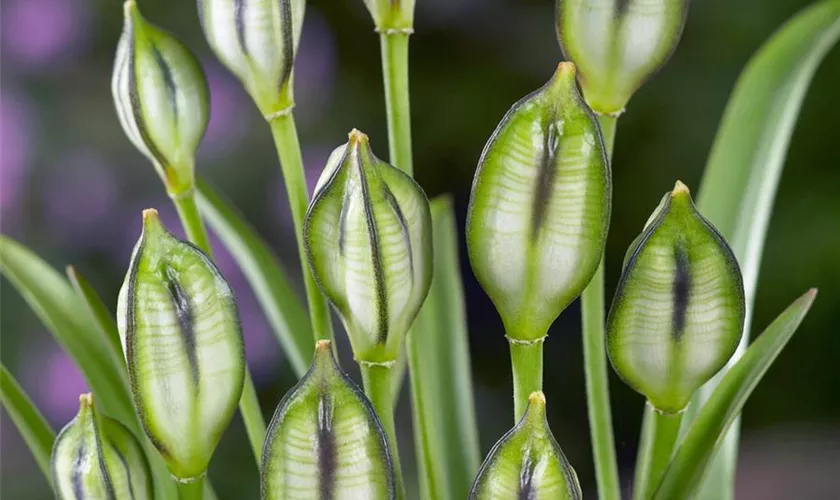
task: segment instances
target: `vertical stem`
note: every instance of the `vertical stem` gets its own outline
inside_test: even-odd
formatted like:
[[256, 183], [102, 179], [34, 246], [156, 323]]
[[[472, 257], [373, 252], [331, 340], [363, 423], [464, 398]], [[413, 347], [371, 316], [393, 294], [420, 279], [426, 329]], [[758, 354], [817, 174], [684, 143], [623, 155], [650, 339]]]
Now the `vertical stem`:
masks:
[[648, 500], [652, 498], [661, 481], [670, 461], [679, 432], [680, 423], [682, 419], [683, 413], [662, 413], [647, 402], [645, 408], [645, 414], [637, 460], [633, 500]]
[[[605, 339], [604, 265], [603, 258], [590, 283], [581, 296], [583, 348], [587, 403], [598, 493], [600, 500], [620, 500], [620, 495], [617, 464], [614, 447], [614, 438], [611, 417]], [[600, 115], [599, 120], [607, 154], [611, 161], [616, 125], [616, 117]]]
[[359, 362], [361, 370], [365, 392], [378, 416], [387, 438], [393, 464], [396, 479], [397, 499], [402, 500], [406, 498], [397, 443], [394, 419], [394, 408], [392, 392], [392, 369], [390, 365]]
[[192, 482], [181, 482], [176, 480], [179, 500], [202, 500], [204, 491], [204, 476]]
[[409, 36], [408, 32], [384, 30], [380, 35], [380, 42], [388, 126], [389, 148], [390, 163], [411, 175], [413, 174], [408, 69], [408, 58]]
[[315, 341], [332, 339], [333, 335], [329, 310], [327, 303], [316, 283], [309, 266], [302, 235], [304, 221], [309, 201], [309, 195], [299, 141], [293, 116], [291, 113], [276, 117], [269, 123], [279, 159], [291, 210], [309, 310]]
[[[262, 444], [265, 437], [266, 427], [253, 382], [246, 365], [245, 372], [245, 379], [239, 407], [254, 456], [259, 466], [262, 454]], [[183, 194], [170, 196], [175, 205], [185, 231], [189, 240], [212, 258], [212, 253], [207, 232], [198, 210], [195, 199], [194, 190], [190, 190]], [[199, 487], [199, 496], [194, 498], [200, 498], [201, 489]]]
[[515, 412], [514, 417], [514, 423], [518, 422], [524, 414], [528, 406], [530, 393], [542, 390], [543, 372], [543, 338], [536, 341], [518, 341], [509, 339], [509, 343], [513, 375]]

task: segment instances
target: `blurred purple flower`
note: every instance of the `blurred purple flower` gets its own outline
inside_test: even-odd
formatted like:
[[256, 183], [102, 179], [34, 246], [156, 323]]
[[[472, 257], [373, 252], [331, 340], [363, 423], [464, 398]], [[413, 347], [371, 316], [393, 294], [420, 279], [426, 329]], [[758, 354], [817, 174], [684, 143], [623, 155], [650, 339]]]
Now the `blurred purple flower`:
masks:
[[54, 69], [56, 64], [66, 60], [68, 56], [78, 53], [82, 47], [87, 32], [88, 14], [85, 4], [77, 0], [3, 0], [1, 31], [4, 53], [14, 61], [30, 67]]
[[9, 223], [11, 218], [17, 215], [16, 211], [24, 186], [31, 150], [31, 113], [27, 104], [19, 95], [4, 90], [0, 95], [0, 152], [0, 211], [4, 225]]
[[26, 367], [22, 383], [35, 389], [33, 396], [36, 401], [36, 406], [42, 410], [49, 419], [54, 422], [66, 423], [75, 415], [78, 409], [78, 395], [89, 391], [87, 384], [80, 370], [64, 351], [54, 344], [50, 344], [49, 348], [31, 355], [32, 359], [25, 362]]
[[[215, 61], [205, 61], [203, 65], [207, 75], [210, 94], [211, 107], [209, 124], [200, 148], [200, 157], [205, 158], [212, 158], [217, 155], [224, 153], [239, 144], [248, 132], [249, 116], [253, 117], [257, 116], [256, 108], [250, 101], [247, 94], [235, 78]], [[250, 109], [250, 114], [244, 111]]]
[[313, 121], [330, 106], [335, 85], [335, 77], [336, 59], [334, 38], [327, 23], [319, 12], [313, 8], [308, 8], [304, 23], [300, 45], [295, 64], [295, 98], [300, 110], [295, 116], [302, 122]]

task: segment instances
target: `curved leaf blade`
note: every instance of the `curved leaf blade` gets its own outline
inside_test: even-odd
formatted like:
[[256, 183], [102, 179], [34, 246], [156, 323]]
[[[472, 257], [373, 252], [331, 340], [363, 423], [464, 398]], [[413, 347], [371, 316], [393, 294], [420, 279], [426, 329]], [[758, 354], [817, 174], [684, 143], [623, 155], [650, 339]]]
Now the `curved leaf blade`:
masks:
[[811, 289], [791, 305], [755, 340], [742, 357], [726, 374], [699, 413], [674, 457], [654, 497], [655, 500], [664, 500], [678, 498], [689, 498], [706, 471], [716, 449], [724, 442], [726, 431], [736, 420], [747, 400], [767, 370], [793, 335], [809, 310], [816, 296], [816, 289]]
[[276, 257], [260, 237], [221, 196], [202, 180], [197, 179], [197, 191], [199, 208], [203, 216], [237, 262], [251, 286], [296, 375], [301, 376], [306, 373], [312, 358], [312, 331], [307, 312]]
[[45, 477], [50, 481], [50, 458], [52, 446], [56, 435], [52, 428], [13, 376], [4, 365], [0, 365], [0, 401], [23, 438]]
[[[705, 170], [697, 206], [729, 242], [741, 266], [746, 294], [746, 312], [745, 332], [738, 350], [729, 363], [729, 368], [737, 361], [748, 343], [751, 317], [762, 252], [774, 200], [791, 136], [807, 89], [818, 66], [840, 37], [840, 0], [825, 0], [802, 11], [776, 32], [751, 60], [741, 75], [729, 101]], [[732, 499], [738, 431], [736, 423], [722, 448], [699, 498], [711, 500]], [[696, 394], [684, 421], [687, 426], [714, 388], [725, 370]]]
[[[123, 355], [121, 343], [115, 318], [99, 295], [90, 283], [73, 265], [67, 267], [66, 272], [68, 278], [72, 286], [90, 313], [94, 321], [99, 328], [104, 337], [109, 341], [109, 348], [113, 351], [113, 355], [119, 360], [123, 360]], [[120, 361], [119, 366], [124, 369], [126, 365]]]

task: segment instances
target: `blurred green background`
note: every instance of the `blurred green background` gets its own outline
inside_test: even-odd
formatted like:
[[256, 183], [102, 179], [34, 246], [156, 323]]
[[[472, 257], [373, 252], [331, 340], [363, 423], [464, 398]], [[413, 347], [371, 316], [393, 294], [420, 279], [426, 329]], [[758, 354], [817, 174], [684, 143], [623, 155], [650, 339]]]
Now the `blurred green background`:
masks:
[[[112, 305], [140, 228], [140, 209], [155, 206], [173, 228], [178, 223], [152, 167], [131, 145], [119, 127], [110, 94], [111, 68], [123, 12], [118, 0], [4, 0], [0, 8], [0, 38], [2, 42], [0, 211], [3, 232], [23, 242], [60, 269], [73, 263]], [[840, 488], [840, 161], [837, 146], [840, 111], [840, 50], [833, 50], [819, 70], [808, 95], [789, 152], [761, 268], [754, 325], [759, 330], [808, 287], [817, 286], [821, 294], [802, 327], [759, 386], [745, 410], [745, 431], [738, 478], [738, 499], [835, 499]], [[416, 31], [411, 47], [411, 93], [416, 174], [428, 194], [453, 193], [461, 227], [474, 168], [483, 145], [509, 106], [548, 80], [559, 58], [551, 0], [417, 0]], [[623, 253], [665, 191], [678, 179], [696, 188], [725, 103], [743, 64], [771, 33], [809, 1], [707, 0], [692, 4], [682, 41], [668, 65], [633, 98], [619, 124], [614, 163], [614, 210], [607, 252], [607, 290], [612, 293]], [[309, 3], [297, 65], [297, 115], [311, 186], [330, 152], [353, 126], [369, 133], [375, 152], [388, 157], [377, 37], [361, 0], [314, 0]], [[173, 32], [198, 54], [210, 79], [213, 118], [198, 157], [199, 173], [224, 191], [294, 271], [297, 261], [286, 199], [268, 129], [237, 82], [212, 57], [200, 31], [193, 0], [139, 0], [139, 6], [149, 20]], [[58, 430], [73, 416], [85, 381], [8, 282], [2, 280], [2, 361], [12, 370]], [[545, 388], [553, 431], [580, 477], [586, 497], [595, 497], [584, 391], [577, 303], [557, 320], [546, 346]], [[510, 427], [512, 406], [508, 352], [498, 316], [462, 260], [467, 295], [472, 365], [483, 454]], [[245, 282], [228, 255], [221, 254], [221, 265], [239, 294], [249, 358], [267, 419], [294, 379]], [[221, 498], [257, 498], [257, 476], [240, 420], [235, 420], [218, 450], [209, 474]], [[4, 499], [48, 498], [47, 486], [6, 414], [2, 414], [0, 494]], [[624, 487], [629, 487], [644, 399], [611, 377], [616, 442]], [[408, 394], [404, 391], [397, 418], [406, 470], [413, 470]], [[339, 341], [345, 368], [355, 369], [344, 338]]]

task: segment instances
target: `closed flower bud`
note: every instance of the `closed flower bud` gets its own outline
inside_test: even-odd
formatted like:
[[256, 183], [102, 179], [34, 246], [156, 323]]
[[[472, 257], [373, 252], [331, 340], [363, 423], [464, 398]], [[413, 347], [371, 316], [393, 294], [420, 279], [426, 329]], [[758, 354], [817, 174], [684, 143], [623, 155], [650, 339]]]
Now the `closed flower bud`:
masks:
[[208, 43], [219, 59], [241, 82], [263, 115], [269, 120], [276, 115], [288, 112], [293, 104], [292, 73], [303, 22], [306, 0], [198, 0], [199, 19]]
[[429, 290], [432, 276], [432, 241], [430, 208], [425, 193], [409, 175], [375, 157], [369, 145], [368, 137], [354, 129], [349, 135], [349, 142], [333, 151], [319, 180], [305, 219], [304, 240], [311, 268], [317, 281], [338, 312], [348, 332], [356, 359], [368, 362], [390, 362], [396, 360], [402, 340], [413, 322]]
[[634, 389], [645, 396], [657, 410], [668, 414], [683, 410], [693, 393], [723, 367], [735, 351], [741, 337], [745, 315], [744, 290], [739, 266], [728, 244], [712, 225], [698, 212], [685, 185], [677, 181], [674, 190], [666, 195], [649, 220], [643, 232], [631, 245], [607, 320], [607, 350], [613, 366], [620, 377]]
[[204, 472], [222, 433], [230, 422], [242, 392], [245, 366], [243, 338], [233, 292], [217, 268], [207, 256], [191, 244], [177, 239], [164, 228], [153, 209], [143, 212], [143, 233], [135, 248], [127, 275], [119, 295], [118, 318], [133, 399], [145, 432], [166, 461], [173, 475], [185, 482], [199, 478]]
[[294, 498], [338, 498], [380, 500], [393, 499], [395, 494], [395, 477], [385, 435], [376, 414], [367, 398], [340, 369], [333, 356], [329, 341], [319, 341], [310, 370], [279, 404], [268, 428], [261, 463], [261, 499], [268, 500]]
[[100, 414], [95, 407], [92, 394], [80, 395], [80, 408], [76, 417], [62, 429], [54, 442], [51, 459], [51, 470], [53, 483], [57, 498], [61, 500], [116, 499], [153, 499], [153, 489], [149, 467], [140, 444], [130, 431], [117, 421]]
[[470, 259], [474, 273], [502, 316], [508, 336], [515, 340], [534, 340], [542, 338], [553, 321], [586, 287], [598, 267], [606, 240], [610, 217], [611, 179], [603, 141], [596, 119], [583, 102], [576, 88], [574, 64], [562, 62], [548, 84], [515, 104], [495, 130], [481, 155], [473, 184], [467, 219], [466, 236]]
[[415, 0], [364, 0], [378, 31], [387, 31], [392, 30], [398, 32], [411, 33], [413, 26]]
[[557, 0], [557, 31], [562, 51], [566, 57], [579, 67], [580, 81], [587, 102], [597, 113], [608, 114], [620, 113], [636, 90], [665, 63], [676, 47], [682, 32], [688, 8], [688, 0]]
[[546, 419], [546, 401], [542, 392], [535, 392], [530, 395], [527, 410], [517, 425], [497, 442], [486, 458], [480, 469], [469, 496], [471, 500], [546, 499], [559, 500], [579, 500], [582, 496], [577, 476], [574, 470], [567, 460], [551, 432]]
[[193, 188], [195, 153], [207, 127], [209, 115], [209, 97], [206, 79], [195, 56], [175, 38], [147, 22], [138, 11], [134, 1], [128, 0], [125, 4], [125, 23], [118, 46], [112, 80], [112, 91], [119, 119], [125, 132], [134, 145], [153, 162], [169, 193], [175, 195], [182, 194]]

